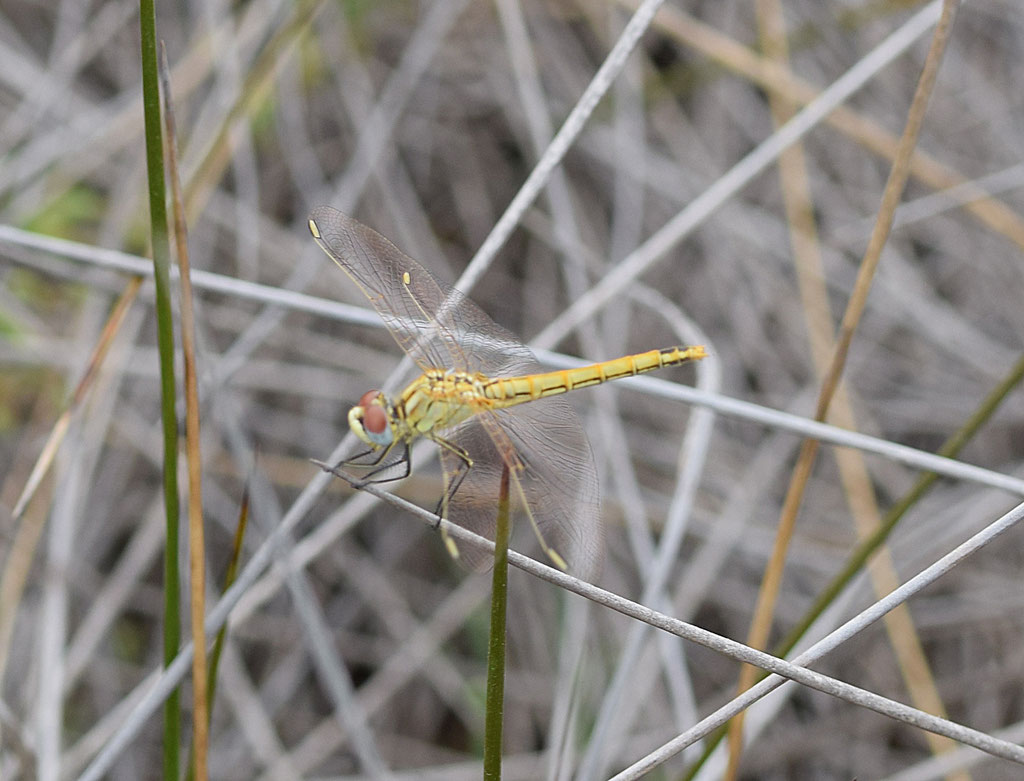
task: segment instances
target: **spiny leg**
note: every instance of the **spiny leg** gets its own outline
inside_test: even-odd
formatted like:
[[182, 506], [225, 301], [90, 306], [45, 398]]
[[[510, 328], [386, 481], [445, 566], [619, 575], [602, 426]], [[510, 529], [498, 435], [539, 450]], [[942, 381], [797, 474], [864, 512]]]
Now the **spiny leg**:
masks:
[[[354, 487], [359, 488], [370, 483], [385, 483], [403, 479], [411, 473], [411, 465], [409, 445], [407, 441], [396, 441], [382, 449], [369, 449], [350, 458], [339, 462], [332, 466], [323, 462], [312, 459], [315, 463], [325, 470], [352, 483]], [[359, 479], [354, 479], [342, 474], [340, 470], [343, 466], [349, 467], [370, 468], [369, 472]], [[386, 478], [374, 479], [379, 473], [400, 465], [404, 465], [404, 470], [402, 474]], [[397, 445], [403, 446], [403, 453], [399, 459], [391, 463], [383, 463]], [[368, 455], [380, 453], [374, 460], [360, 464], [359, 460]]]
[[510, 476], [516, 488], [522, 507], [530, 520], [531, 526], [543, 551], [556, 566], [563, 571], [568, 572], [568, 567], [563, 557], [553, 548], [549, 546], [534, 516], [519, 476], [524, 470], [524, 465], [520, 462], [509, 468]]
[[449, 505], [474, 463], [465, 450], [449, 441], [437, 437], [433, 440], [442, 448], [455, 456], [459, 463], [458, 471], [453, 475], [449, 475], [443, 467], [443, 458], [442, 462], [443, 492], [435, 512], [438, 517], [437, 524], [441, 531], [442, 537], [450, 555], [455, 559], [459, 559], [459, 552], [455, 541], [448, 535], [447, 531], [441, 524], [441, 518], [448, 518]]
[[[384, 448], [373, 447], [365, 450], [337, 463], [334, 467], [349, 466], [360, 467], [365, 468], [378, 466], [388, 455], [399, 441], [394, 441]], [[376, 458], [365, 462], [360, 461], [368, 455], [376, 455]]]
[[[338, 461], [332, 465], [315, 459], [310, 459], [315, 463], [319, 465], [324, 471], [328, 471], [336, 476], [341, 477], [340, 471], [342, 467], [352, 467], [363, 468], [376, 466], [386, 455], [390, 448], [380, 451], [375, 448], [371, 448], [358, 453], [350, 458]], [[369, 455], [376, 454], [381, 453], [376, 458], [366, 464], [359, 461]]]
[[[364, 485], [368, 483], [384, 483], [396, 481], [408, 477], [411, 472], [410, 446], [408, 440], [394, 441], [384, 449], [379, 457], [372, 462], [361, 466], [372, 468], [361, 478], [360, 483]], [[399, 466], [405, 466], [402, 474], [390, 477], [375, 479], [377, 475], [389, 469]], [[404, 449], [399, 459], [391, 463], [384, 463], [387, 457], [397, 445]], [[346, 463], [351, 465], [351, 460]]]
[[[473, 464], [472, 460], [468, 456], [464, 451], [459, 451], [455, 453], [459, 459], [460, 465], [455, 477], [446, 479], [447, 486], [435, 510], [435, 514], [443, 517], [447, 517], [446, 512], [451, 501], [454, 497]], [[441, 514], [443, 509], [446, 514]]]

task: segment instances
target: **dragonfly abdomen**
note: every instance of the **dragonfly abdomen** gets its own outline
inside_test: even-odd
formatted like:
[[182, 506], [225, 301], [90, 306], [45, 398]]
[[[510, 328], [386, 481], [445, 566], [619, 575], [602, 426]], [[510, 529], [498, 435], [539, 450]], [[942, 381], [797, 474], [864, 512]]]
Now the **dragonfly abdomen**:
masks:
[[676, 346], [622, 357], [574, 369], [561, 370], [509, 378], [491, 379], [482, 385], [483, 394], [496, 407], [506, 407], [622, 378], [641, 374], [705, 357], [706, 353], [702, 346], [682, 347]]

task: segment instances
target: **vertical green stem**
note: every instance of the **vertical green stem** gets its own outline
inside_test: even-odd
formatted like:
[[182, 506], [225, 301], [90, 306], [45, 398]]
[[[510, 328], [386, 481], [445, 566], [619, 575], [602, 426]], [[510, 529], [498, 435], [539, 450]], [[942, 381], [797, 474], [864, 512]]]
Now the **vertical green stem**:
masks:
[[[144, 116], [157, 323], [161, 384], [161, 403], [164, 447], [163, 476], [166, 522], [165, 567], [164, 664], [170, 664], [179, 649], [181, 628], [179, 596], [178, 546], [179, 504], [177, 475], [178, 429], [175, 407], [174, 346], [169, 275], [170, 256], [168, 236], [156, 43], [154, 0], [140, 0], [140, 26]], [[175, 781], [179, 778], [180, 726], [180, 694], [176, 688], [164, 704], [163, 774], [165, 781]]]
[[492, 595], [489, 646], [488, 653], [483, 772], [484, 781], [499, 781], [501, 775], [503, 704], [505, 669], [509, 524], [509, 473], [506, 465], [502, 473], [495, 540], [495, 555], [492, 580]]

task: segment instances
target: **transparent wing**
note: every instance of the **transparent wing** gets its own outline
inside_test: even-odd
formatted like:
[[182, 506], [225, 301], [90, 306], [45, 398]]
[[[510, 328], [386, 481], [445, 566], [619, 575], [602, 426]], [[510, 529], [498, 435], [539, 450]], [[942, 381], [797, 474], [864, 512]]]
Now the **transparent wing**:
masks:
[[[544, 541], [567, 562], [570, 572], [582, 578], [595, 578], [600, 570], [603, 552], [603, 534], [599, 516], [599, 489], [593, 455], [579, 419], [564, 399], [550, 398], [502, 410], [480, 410], [475, 416], [444, 435], [468, 453], [474, 463], [449, 505], [449, 519], [493, 541], [502, 466], [507, 462], [512, 470], [510, 486], [513, 523], [520, 527], [529, 526], [531, 514]], [[491, 562], [490, 554], [469, 549], [462, 554], [466, 564], [475, 569], [486, 568]], [[442, 465], [448, 475], [459, 468], [459, 459], [441, 447]], [[513, 470], [516, 462], [523, 463], [522, 471]]]
[[537, 365], [531, 353], [513, 334], [498, 325], [475, 304], [458, 291], [435, 277], [419, 263], [405, 254], [379, 233], [330, 207], [317, 207], [310, 214], [311, 229], [318, 244], [348, 275], [364, 293], [400, 346], [423, 372], [429, 369], [451, 369], [482, 373], [491, 376], [508, 376]]

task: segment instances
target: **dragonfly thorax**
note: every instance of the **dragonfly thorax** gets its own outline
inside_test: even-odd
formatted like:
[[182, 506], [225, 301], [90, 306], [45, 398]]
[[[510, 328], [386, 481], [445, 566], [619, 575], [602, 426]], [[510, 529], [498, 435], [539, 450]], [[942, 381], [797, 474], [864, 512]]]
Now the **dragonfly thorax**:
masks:
[[385, 396], [379, 390], [371, 390], [364, 394], [360, 399], [357, 405], [351, 408], [348, 415], [349, 426], [353, 433], [363, 442], [373, 448], [381, 448], [390, 446], [394, 439], [394, 430], [392, 424], [392, 412]]

